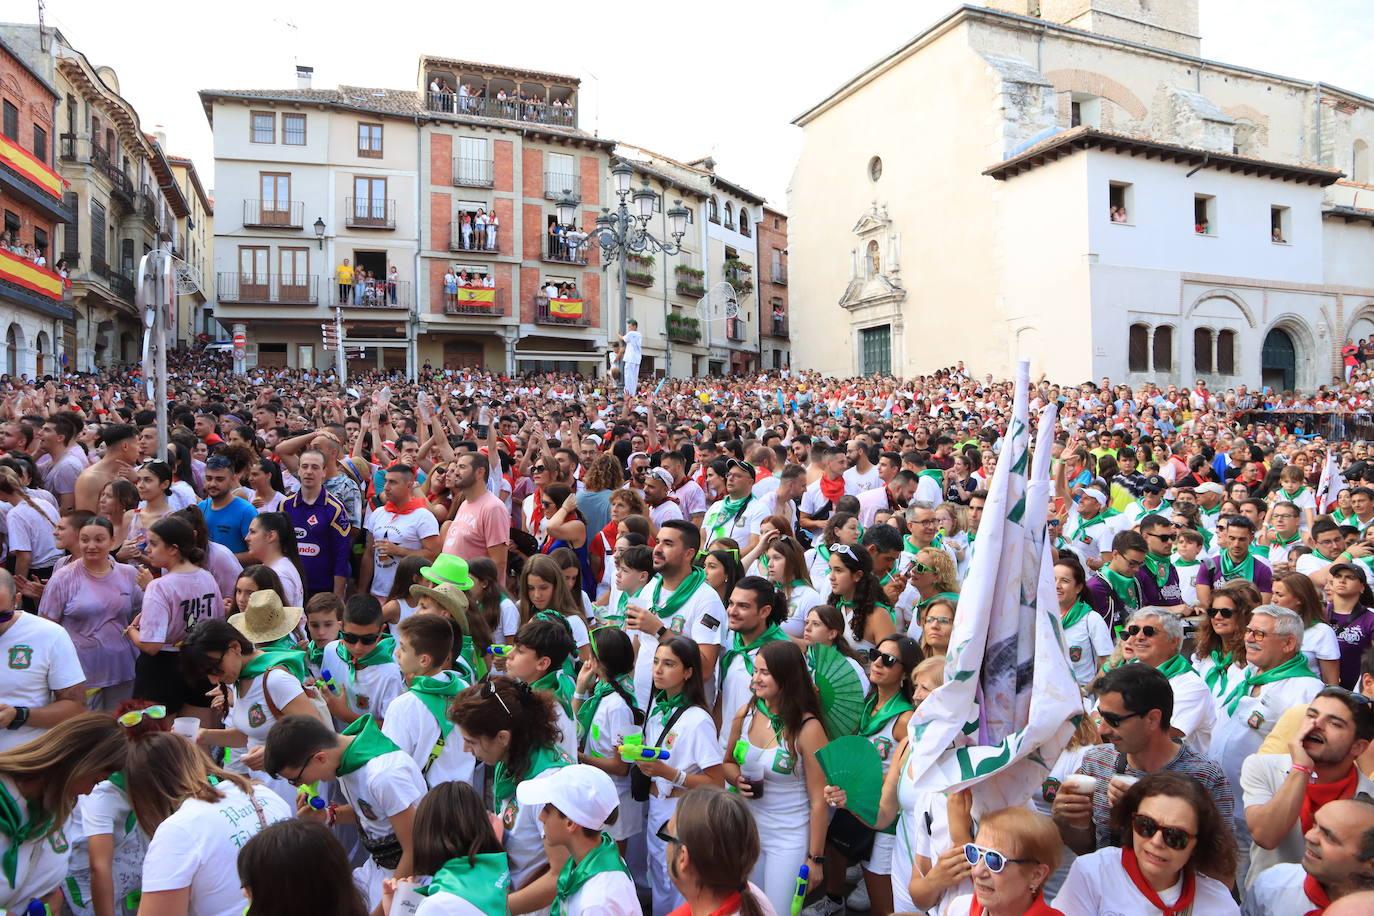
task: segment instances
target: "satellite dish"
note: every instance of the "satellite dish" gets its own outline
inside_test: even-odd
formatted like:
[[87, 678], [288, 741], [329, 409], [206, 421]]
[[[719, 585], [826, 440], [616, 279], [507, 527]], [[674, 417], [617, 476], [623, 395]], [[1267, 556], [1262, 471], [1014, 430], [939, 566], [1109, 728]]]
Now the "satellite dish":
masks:
[[723, 281], [714, 285], [698, 300], [698, 311], [703, 321], [727, 320], [737, 318], [739, 314], [738, 294], [730, 283]]

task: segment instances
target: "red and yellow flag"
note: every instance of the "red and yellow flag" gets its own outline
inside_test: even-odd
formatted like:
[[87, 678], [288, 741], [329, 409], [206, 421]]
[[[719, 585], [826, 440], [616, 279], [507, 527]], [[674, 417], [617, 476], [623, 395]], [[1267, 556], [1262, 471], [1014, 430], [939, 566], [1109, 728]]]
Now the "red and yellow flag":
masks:
[[60, 301], [63, 294], [63, 281], [59, 275], [24, 258], [0, 248], [0, 279], [14, 283], [41, 295]]
[[457, 302], [473, 302], [494, 305], [497, 291], [493, 288], [482, 288], [458, 287], [456, 294]]
[[58, 173], [7, 137], [0, 135], [0, 161], [7, 165], [36, 184], [60, 202], [67, 183]]
[[584, 314], [584, 303], [582, 299], [562, 299], [556, 298], [549, 301], [549, 311], [551, 316], [565, 318], [581, 318]]

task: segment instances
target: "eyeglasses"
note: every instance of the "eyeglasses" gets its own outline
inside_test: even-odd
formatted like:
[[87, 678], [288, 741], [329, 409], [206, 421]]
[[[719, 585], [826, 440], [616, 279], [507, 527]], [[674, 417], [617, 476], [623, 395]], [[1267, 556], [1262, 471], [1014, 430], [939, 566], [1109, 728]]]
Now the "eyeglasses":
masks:
[[160, 705], [154, 705], [141, 709], [127, 711], [117, 718], [118, 723], [125, 727], [133, 727], [138, 725], [145, 717], [154, 720], [163, 720], [167, 714], [166, 706]]
[[681, 840], [668, 831], [667, 821], [657, 832], [656, 836], [659, 840], [667, 844], [681, 845]]
[[303, 782], [303, 775], [304, 771], [309, 765], [311, 761], [308, 760], [301, 765], [294, 777], [291, 776], [285, 777], [287, 782], [294, 787], [299, 787]]
[[949, 617], [928, 617], [925, 618], [925, 624], [929, 625], [932, 624], [944, 626], [952, 625], [953, 620]]
[[1208, 612], [1209, 617], [1221, 616], [1224, 619], [1231, 619], [1236, 611], [1232, 608], [1220, 607], [1213, 606]]
[[1137, 625], [1131, 625], [1126, 628], [1125, 632], [1128, 638], [1132, 638], [1138, 635], [1142, 635], [1148, 639], [1152, 639], [1161, 631], [1153, 626], [1147, 625], [1143, 626]]
[[1133, 718], [1140, 717], [1141, 713], [1134, 713], [1118, 714], [1099, 710], [1098, 714], [1106, 724], [1113, 728], [1119, 728], [1123, 722]]
[[1245, 630], [1245, 637], [1255, 642], [1262, 642], [1271, 634], [1266, 631], [1259, 630], [1248, 626]]
[[970, 865], [976, 866], [982, 860], [990, 872], [997, 874], [1002, 872], [1006, 864], [1029, 864], [1035, 860], [1022, 858], [1011, 858], [998, 851], [967, 842], [964, 847], [965, 856]]
[[1162, 833], [1164, 842], [1169, 848], [1180, 851], [1186, 849], [1196, 835], [1181, 828], [1162, 825], [1149, 816], [1137, 813], [1132, 819], [1132, 828], [1135, 834], [1147, 840], [1153, 838], [1156, 833]]
[[881, 661], [884, 666], [890, 667], [894, 667], [900, 664], [900, 659], [893, 655], [886, 653], [875, 647], [868, 650], [868, 655], [870, 660], [875, 663]]
[[494, 680], [488, 680], [483, 689], [484, 696], [489, 696], [496, 699], [508, 716], [514, 718], [513, 714], [497, 690], [496, 685]]
[[361, 634], [344, 632], [339, 634], [341, 639], [346, 643], [351, 644], [361, 643], [364, 645], [374, 645], [380, 638], [380, 634]]

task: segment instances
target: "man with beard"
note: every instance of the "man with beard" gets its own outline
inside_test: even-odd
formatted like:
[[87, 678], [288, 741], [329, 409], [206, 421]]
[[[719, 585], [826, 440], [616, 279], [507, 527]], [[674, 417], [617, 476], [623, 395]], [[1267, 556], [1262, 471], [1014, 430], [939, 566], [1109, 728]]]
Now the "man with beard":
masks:
[[1335, 686], [1323, 689], [1307, 707], [1305, 719], [1288, 744], [1288, 754], [1258, 754], [1249, 758], [1243, 766], [1241, 778], [1245, 815], [1253, 839], [1250, 874], [1253, 882], [1272, 866], [1282, 863], [1302, 863], [1304, 849], [1303, 835], [1313, 827], [1313, 816], [1327, 804], [1362, 793], [1374, 794], [1374, 783], [1358, 770], [1357, 761], [1374, 740], [1374, 708], [1368, 699]]
[[905, 509], [915, 494], [917, 486], [917, 478], [911, 472], [903, 470], [897, 472], [884, 486], [863, 492], [858, 498], [860, 506], [859, 523], [861, 527], [867, 528], [873, 525], [878, 510], [887, 509], [895, 513]]
[[1374, 802], [1363, 796], [1330, 802], [1317, 811], [1305, 836], [1305, 847], [1300, 864], [1278, 864], [1259, 875], [1246, 895], [1244, 916], [1287, 916], [1291, 914], [1320, 914], [1330, 916], [1370, 913], [1370, 907], [1356, 904], [1357, 897], [1368, 905], [1374, 896], [1366, 892], [1374, 888], [1374, 857], [1369, 853], [1374, 841]]

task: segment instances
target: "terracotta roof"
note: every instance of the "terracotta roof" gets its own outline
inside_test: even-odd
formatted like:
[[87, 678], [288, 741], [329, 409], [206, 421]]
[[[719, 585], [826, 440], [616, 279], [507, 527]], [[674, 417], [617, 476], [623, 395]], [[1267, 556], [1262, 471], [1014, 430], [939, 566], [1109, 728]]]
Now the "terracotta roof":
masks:
[[1147, 137], [1116, 133], [1085, 126], [1079, 126], [1056, 134], [1007, 159], [993, 165], [981, 173], [1003, 181], [1081, 150], [1094, 149], [1131, 154], [1228, 171], [1324, 186], [1332, 184], [1344, 174], [1340, 170], [1314, 165], [1285, 163], [1161, 142]]

